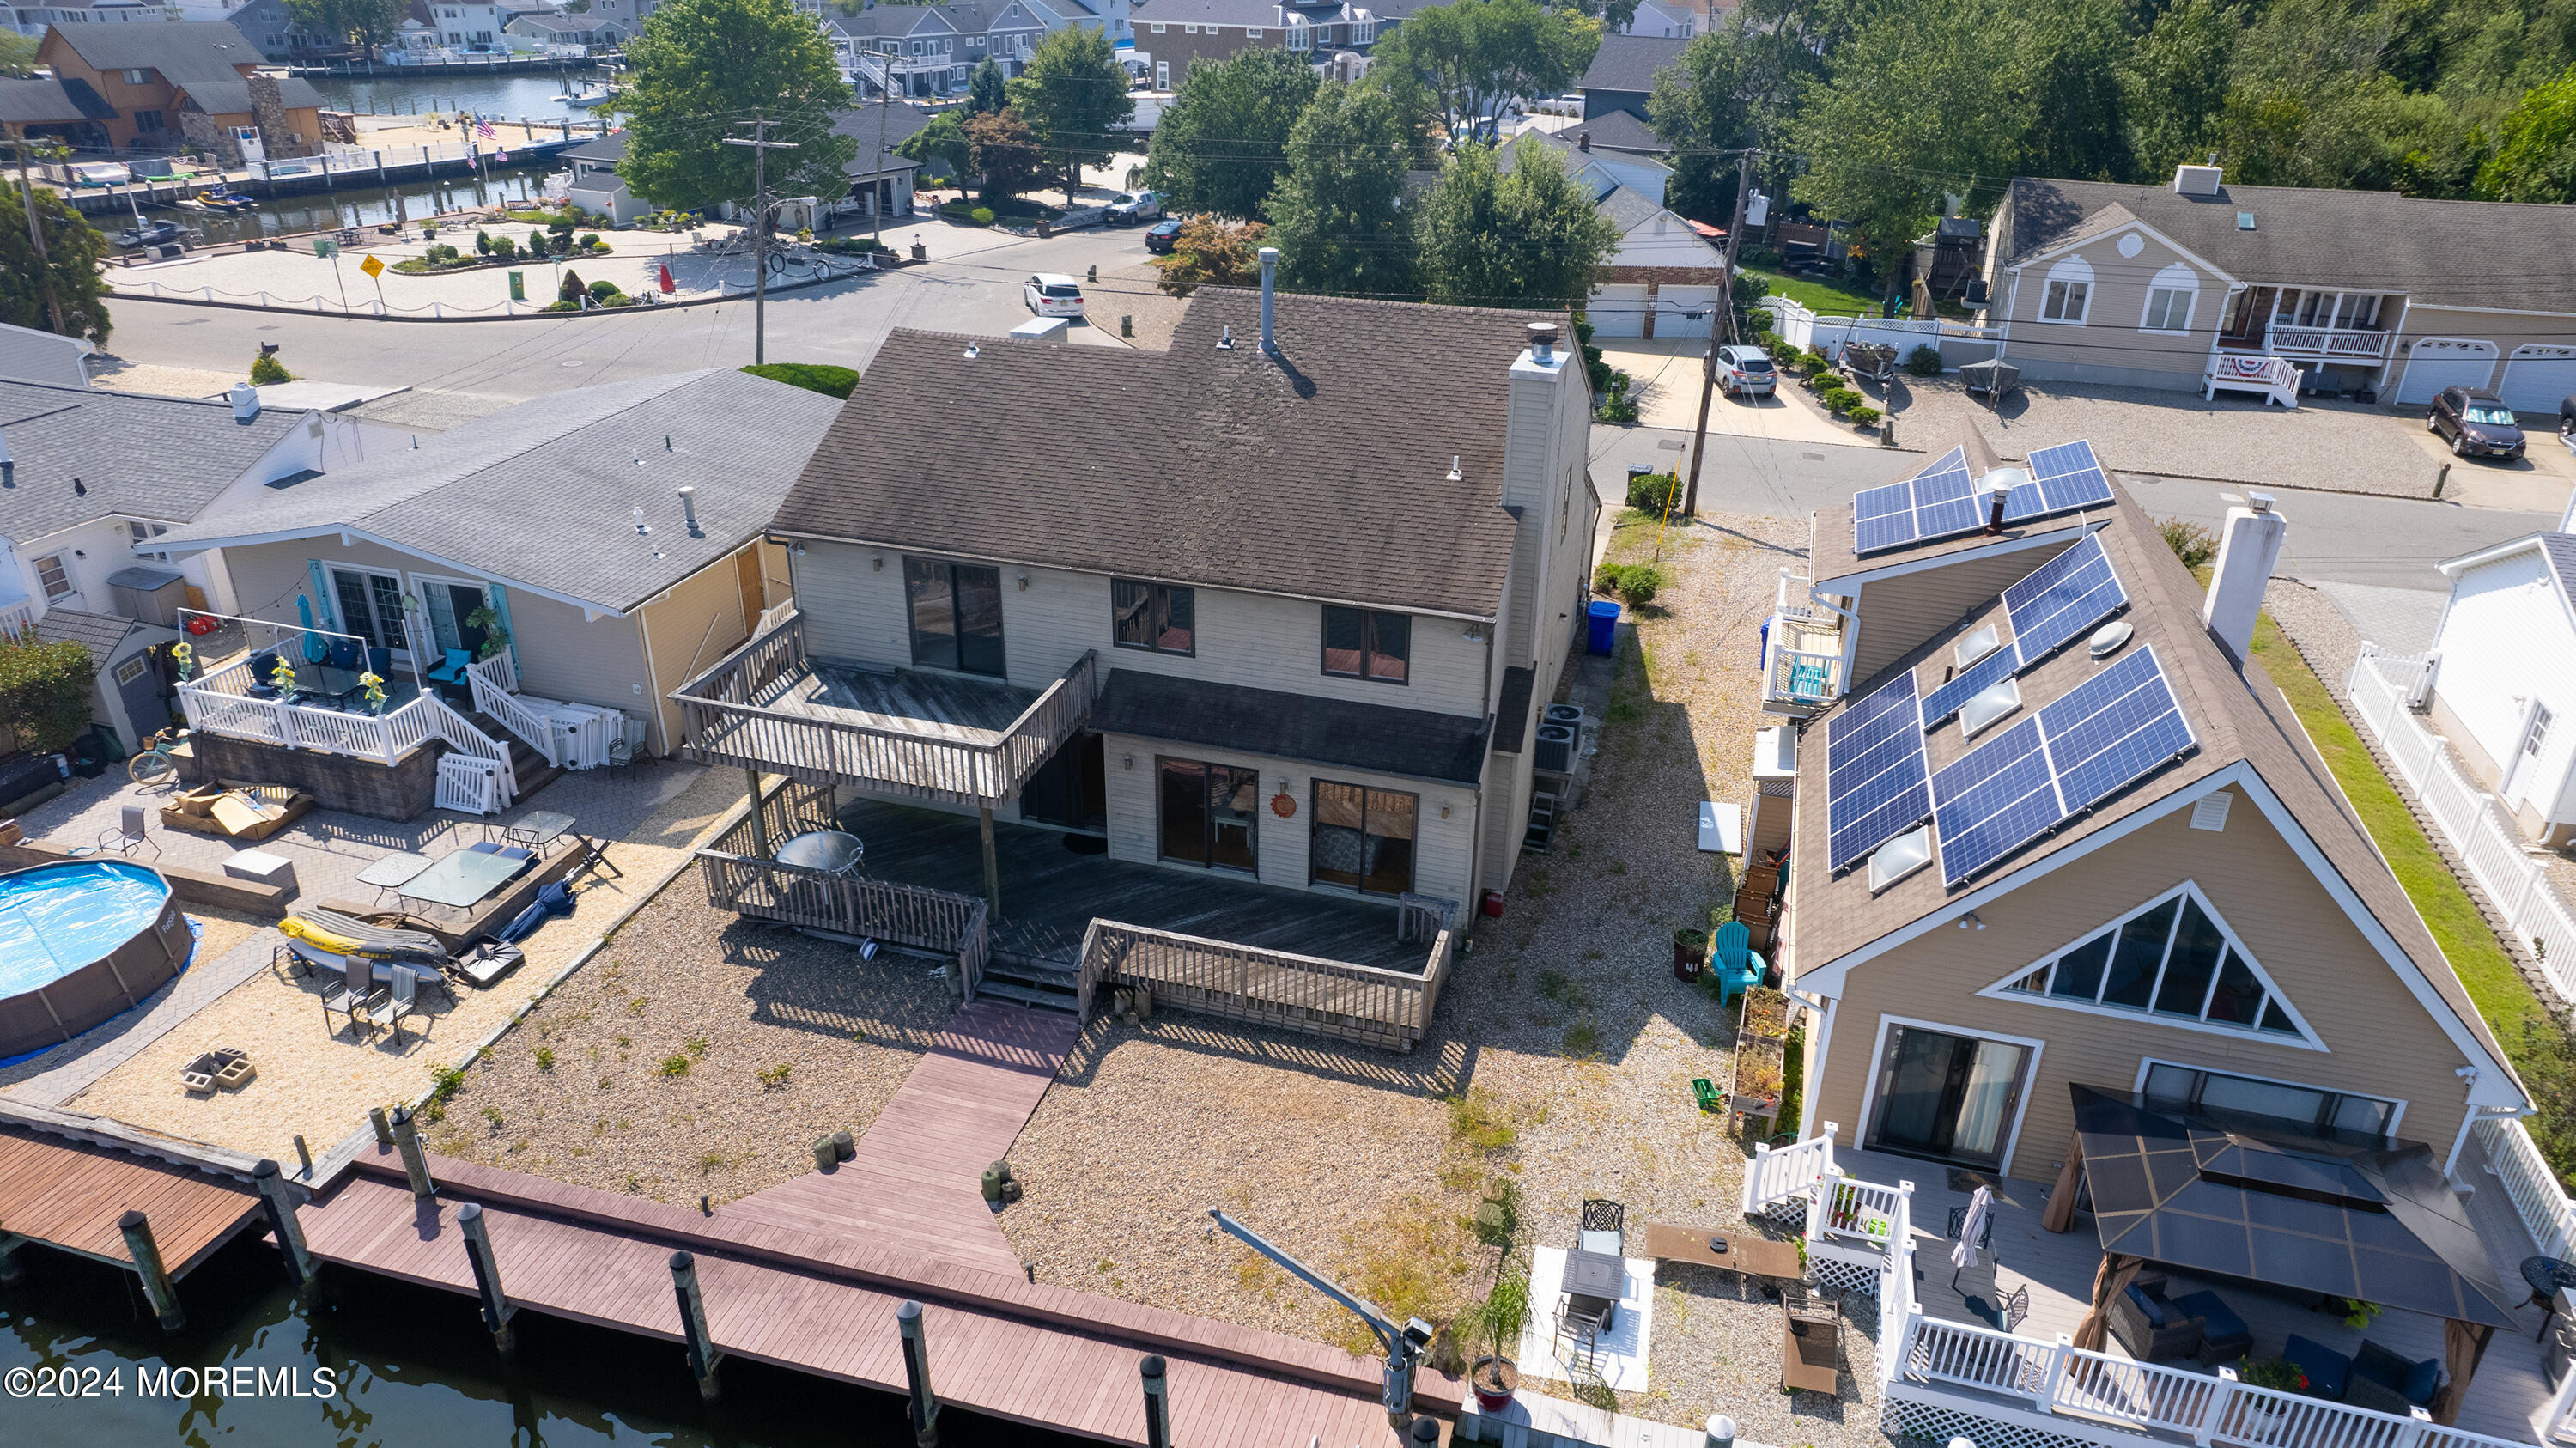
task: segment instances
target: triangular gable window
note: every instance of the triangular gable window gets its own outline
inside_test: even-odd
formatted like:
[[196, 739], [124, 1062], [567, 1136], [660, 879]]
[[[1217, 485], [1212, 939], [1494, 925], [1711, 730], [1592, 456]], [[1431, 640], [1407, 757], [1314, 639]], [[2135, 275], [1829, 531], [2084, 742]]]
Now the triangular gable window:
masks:
[[2106, 1014], [2144, 1016], [2182, 1027], [2265, 1037], [2322, 1050], [2323, 1045], [2194, 884], [2186, 883], [1979, 992], [1983, 995]]

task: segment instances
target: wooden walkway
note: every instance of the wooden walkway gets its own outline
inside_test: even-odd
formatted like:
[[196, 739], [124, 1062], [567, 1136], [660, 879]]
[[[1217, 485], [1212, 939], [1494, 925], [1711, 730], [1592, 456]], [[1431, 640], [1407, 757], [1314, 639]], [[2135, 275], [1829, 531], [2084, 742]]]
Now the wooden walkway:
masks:
[[[504, 1294], [519, 1307], [677, 1342], [680, 1329], [667, 1259], [674, 1248], [693, 1251], [715, 1345], [727, 1353], [899, 1394], [906, 1384], [894, 1312], [904, 1298], [922, 1301], [932, 1386], [943, 1401], [981, 1414], [1133, 1445], [1145, 1441], [1138, 1364], [1148, 1352], [1167, 1357], [1176, 1439], [1241, 1448], [1308, 1448], [1309, 1442], [1391, 1448], [1399, 1442], [1377, 1401], [1379, 1366], [1321, 1345], [1026, 1281], [851, 1235], [826, 1235], [595, 1191], [435, 1157], [440, 1196], [416, 1204], [389, 1148], [362, 1151], [350, 1180], [300, 1213], [312, 1252], [323, 1260], [472, 1296], [475, 1283], [454, 1215], [465, 1200], [482, 1202]], [[1455, 1417], [1463, 1384], [1425, 1373], [1418, 1389], [1422, 1407]]]
[[248, 1183], [178, 1165], [15, 1127], [0, 1128], [0, 1231], [130, 1269], [134, 1262], [117, 1223], [128, 1209], [145, 1213], [168, 1275], [175, 1281], [200, 1263], [261, 1209]]
[[980, 1175], [987, 1165], [1004, 1157], [1080, 1033], [1072, 1016], [985, 1000], [959, 1009], [859, 1141], [852, 1161], [756, 1193], [718, 1209], [724, 1217], [831, 1235], [850, 1235], [1005, 1275], [1021, 1272], [1020, 1261], [980, 1194]]

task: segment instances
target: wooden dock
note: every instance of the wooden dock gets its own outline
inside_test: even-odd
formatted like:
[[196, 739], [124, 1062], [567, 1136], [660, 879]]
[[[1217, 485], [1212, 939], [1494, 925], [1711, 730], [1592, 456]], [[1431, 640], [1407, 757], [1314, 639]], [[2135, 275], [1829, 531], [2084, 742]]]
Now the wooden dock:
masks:
[[124, 1213], [138, 1210], [146, 1216], [168, 1277], [176, 1281], [201, 1263], [258, 1213], [262, 1205], [248, 1183], [169, 1162], [12, 1126], [0, 1128], [0, 1233], [73, 1253], [131, 1271], [135, 1263], [118, 1223]]

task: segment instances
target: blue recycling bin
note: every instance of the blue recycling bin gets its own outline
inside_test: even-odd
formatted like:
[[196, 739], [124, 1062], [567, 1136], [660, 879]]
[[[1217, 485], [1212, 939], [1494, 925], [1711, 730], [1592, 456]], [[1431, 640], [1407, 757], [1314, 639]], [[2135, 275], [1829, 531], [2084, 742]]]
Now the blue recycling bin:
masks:
[[1593, 601], [1587, 607], [1587, 646], [1590, 653], [1600, 655], [1612, 654], [1615, 644], [1615, 631], [1621, 610], [1617, 603], [1605, 601]]

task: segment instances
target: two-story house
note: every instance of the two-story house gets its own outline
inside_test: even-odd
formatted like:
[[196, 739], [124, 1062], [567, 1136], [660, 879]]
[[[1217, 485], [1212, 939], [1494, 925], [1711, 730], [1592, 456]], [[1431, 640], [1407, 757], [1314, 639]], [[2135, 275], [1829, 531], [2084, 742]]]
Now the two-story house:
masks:
[[[869, 843], [863, 874], [944, 890], [942, 909], [986, 908], [996, 955], [1071, 972], [1095, 923], [1141, 928], [1193, 960], [1252, 949], [1270, 970], [1369, 973], [1392, 949], [1411, 963], [1385, 987], [1422, 989], [1421, 944], [1398, 948], [1407, 912], [1450, 929], [1508, 887], [1524, 836], [1534, 776], [1531, 713], [1555, 694], [1582, 608], [1597, 501], [1584, 467], [1590, 392], [1565, 318], [1201, 288], [1165, 351], [1046, 347], [897, 330], [771, 526], [790, 552], [797, 613], [679, 692], [695, 756], [837, 789], [844, 825]], [[1102, 395], [1156, 397], [1106, 448], [1079, 440]], [[904, 939], [871, 882], [837, 929]], [[1327, 1010], [1362, 1040], [1421, 1032], [1354, 1006]], [[1200, 1003], [1265, 1019], [1257, 1005], [1199, 979]], [[1074, 879], [1072, 860], [1108, 873]]]
[[891, 76], [891, 88], [898, 96], [926, 98], [964, 90], [973, 65], [958, 23], [945, 5], [877, 5], [856, 15], [836, 16], [826, 23], [827, 34], [860, 56], [860, 71], [874, 90], [880, 76]]
[[1658, 75], [1678, 60], [1689, 42], [1685, 37], [1637, 33], [1605, 35], [1592, 61], [1576, 86], [1584, 98], [1584, 120], [1593, 121], [1624, 110], [1643, 120]]
[[324, 58], [336, 58], [352, 53], [346, 36], [306, 31], [283, 0], [246, 0], [225, 14], [225, 20], [239, 29], [266, 60], [282, 63], [304, 63]]
[[[2411, 408], [2453, 385], [2494, 388], [2515, 410], [2550, 415], [2576, 385], [2576, 213], [2563, 206], [2429, 200], [2394, 193], [2235, 185], [2215, 166], [2182, 166], [2164, 186], [2015, 178], [1994, 216], [1985, 274], [1993, 300], [1987, 320], [2004, 333], [2003, 355], [2027, 377], [2201, 389], [2226, 357], [2279, 358], [2303, 372], [2307, 388], [2358, 392]], [[2458, 264], [2463, 254], [2528, 257], [2510, 272]]]
[[191, 146], [238, 164], [242, 154], [235, 132], [255, 129], [269, 158], [312, 154], [322, 145], [321, 96], [307, 80], [258, 74], [265, 57], [243, 32], [229, 21], [176, 21], [158, 24], [72, 26], [51, 28], [40, 45], [37, 58], [61, 80], [82, 82], [117, 114], [99, 121], [114, 147], [152, 151]]
[[183, 18], [178, 5], [147, 4], [142, 0], [13, 0], [0, 4], [0, 27], [25, 36], [40, 38], [48, 28], [92, 24], [159, 23]]
[[1170, 90], [1185, 80], [1190, 66], [1200, 60], [1221, 61], [1249, 48], [1285, 49], [1323, 66], [1340, 51], [1366, 56], [1382, 34], [1391, 33], [1411, 6], [1399, 3], [1390, 9], [1364, 7], [1345, 0], [1325, 0], [1321, 3], [1257, 3], [1253, 0], [1136, 0], [1129, 11], [1138, 50], [1150, 58], [1156, 90]]

